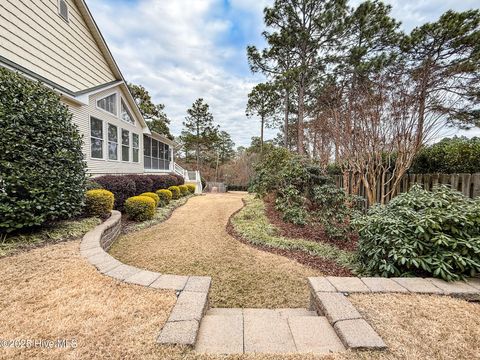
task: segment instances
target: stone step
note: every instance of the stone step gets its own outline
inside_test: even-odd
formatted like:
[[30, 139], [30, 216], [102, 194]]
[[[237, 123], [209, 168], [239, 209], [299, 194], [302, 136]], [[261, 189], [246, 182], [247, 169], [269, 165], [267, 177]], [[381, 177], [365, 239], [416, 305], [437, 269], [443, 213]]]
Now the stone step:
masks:
[[196, 351], [201, 353], [218, 354], [265, 353], [273, 354], [286, 353], [302, 353], [325, 354], [346, 350], [333, 328], [325, 317], [319, 317], [315, 312], [304, 309], [210, 309], [202, 320], [195, 348]]
[[269, 309], [247, 308], [244, 309], [240, 308], [211, 308], [207, 311], [206, 315], [216, 315], [233, 316], [242, 315], [242, 313], [246, 313], [250, 315], [265, 316], [278, 316], [282, 317], [287, 318], [291, 316], [317, 316], [317, 312], [302, 308], [291, 308]]

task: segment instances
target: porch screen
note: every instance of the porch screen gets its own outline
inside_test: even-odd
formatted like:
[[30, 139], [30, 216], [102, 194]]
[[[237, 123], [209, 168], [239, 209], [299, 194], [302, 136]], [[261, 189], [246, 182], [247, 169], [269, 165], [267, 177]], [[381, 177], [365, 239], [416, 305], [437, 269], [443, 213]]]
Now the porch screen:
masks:
[[169, 145], [163, 143], [147, 136], [144, 136], [144, 165], [145, 169], [158, 170], [169, 170], [171, 158]]

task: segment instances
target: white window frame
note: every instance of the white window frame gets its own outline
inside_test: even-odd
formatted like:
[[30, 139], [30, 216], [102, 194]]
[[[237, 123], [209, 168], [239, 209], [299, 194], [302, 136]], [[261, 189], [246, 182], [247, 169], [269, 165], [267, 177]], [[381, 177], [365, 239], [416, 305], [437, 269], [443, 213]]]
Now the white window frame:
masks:
[[[117, 91], [113, 91], [115, 92], [112, 92], [95, 100], [95, 104], [96, 108], [97, 109], [105, 113], [115, 117], [119, 118], [118, 115], [119, 110], [118, 101], [119, 95]], [[108, 97], [113, 96], [111, 95], [115, 95], [116, 100], [115, 101], [115, 113], [112, 113], [98, 106], [98, 102]]]
[[[104, 120], [98, 118], [94, 116], [90, 116], [89, 119], [89, 131], [90, 145], [90, 149], [89, 154], [91, 159], [96, 160], [103, 160], [105, 159], [104, 138], [105, 131], [104, 126]], [[92, 119], [94, 119], [100, 121], [102, 125], [102, 138], [100, 138], [92, 136]], [[92, 139], [101, 140], [102, 157], [94, 157], [92, 154]]]
[[[107, 132], [106, 130], [107, 136], [107, 157], [108, 161], [118, 162], [120, 160], [119, 151], [120, 144], [119, 140], [119, 130], [118, 132], [119, 126], [114, 124], [110, 123], [107, 122]], [[117, 142], [111, 141], [109, 138], [109, 127], [112, 126], [116, 128], [117, 138]], [[110, 156], [110, 143], [115, 143], [117, 146], [117, 152], [116, 150], [117, 159], [111, 159]]]
[[[131, 138], [130, 134], [131, 132], [130, 130], [121, 128], [121, 147], [122, 145], [121, 152], [121, 161], [124, 162], [132, 162], [130, 161], [131, 157], [131, 146], [130, 142]], [[123, 140], [123, 131], [124, 131], [128, 132], [128, 136], [127, 138], [129, 142], [129, 144], [128, 145], [124, 145]], [[128, 160], [124, 160], [123, 155], [123, 148], [126, 147], [128, 148]]]
[[[132, 115], [132, 113], [126, 102], [122, 96], [120, 96], [121, 101], [120, 102], [120, 110], [119, 119], [128, 124], [135, 126], [136, 124], [135, 118]], [[123, 112], [122, 107], [125, 107], [126, 112], [130, 118], [131, 118], [132, 122], [127, 121], [123, 119]]]

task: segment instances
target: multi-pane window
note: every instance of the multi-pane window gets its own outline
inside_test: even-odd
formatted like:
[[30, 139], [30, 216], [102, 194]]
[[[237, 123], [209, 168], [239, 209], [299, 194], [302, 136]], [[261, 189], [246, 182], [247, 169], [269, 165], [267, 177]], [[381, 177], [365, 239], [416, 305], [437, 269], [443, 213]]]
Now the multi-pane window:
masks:
[[129, 161], [129, 151], [130, 145], [129, 132], [128, 130], [122, 129], [122, 161]]
[[97, 101], [97, 106], [102, 109], [114, 115], [118, 114], [117, 113], [116, 106], [116, 94], [113, 94], [108, 96]]
[[144, 166], [146, 169], [159, 170], [169, 170], [171, 157], [170, 152], [170, 147], [160, 141], [151, 138], [147, 136], [144, 136]]
[[118, 160], [118, 127], [111, 124], [108, 124], [108, 156], [109, 160]]
[[139, 136], [138, 134], [132, 133], [132, 161], [138, 163], [139, 161]]
[[103, 121], [92, 117], [90, 120], [91, 122], [90, 126], [91, 130], [91, 158], [103, 159]]
[[122, 120], [127, 122], [131, 124], [133, 124], [135, 123], [133, 118], [130, 113], [127, 106], [125, 104], [123, 100], [121, 102], [121, 116]]

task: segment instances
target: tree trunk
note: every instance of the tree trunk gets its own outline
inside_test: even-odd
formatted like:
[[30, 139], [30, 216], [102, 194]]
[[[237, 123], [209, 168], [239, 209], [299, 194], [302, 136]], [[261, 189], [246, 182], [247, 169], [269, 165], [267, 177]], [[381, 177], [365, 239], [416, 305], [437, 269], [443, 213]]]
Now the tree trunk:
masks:
[[303, 77], [300, 81], [298, 92], [298, 108], [297, 131], [297, 151], [299, 155], [304, 155], [305, 151], [304, 150], [304, 128], [303, 130], [304, 124], [304, 90], [305, 92]]
[[260, 153], [263, 153], [264, 134], [264, 117], [262, 114], [261, 119], [261, 129], [260, 146]]
[[289, 141], [288, 135], [289, 127], [289, 91], [287, 90], [285, 94], [285, 101], [284, 99], [285, 105], [285, 109], [284, 128], [284, 146], [287, 150], [288, 149]]
[[198, 122], [197, 124], [197, 131], [196, 148], [196, 157], [197, 169], [195, 170], [199, 171], [200, 169], [200, 132]]

